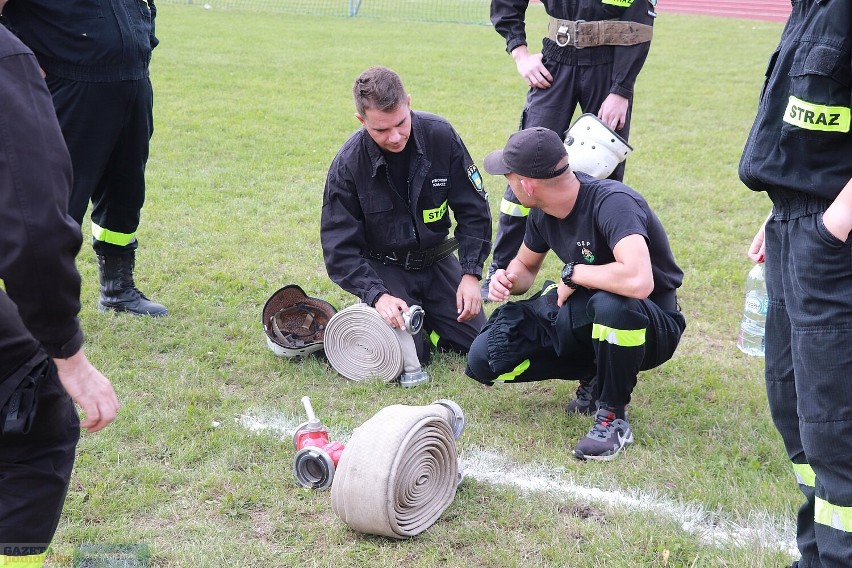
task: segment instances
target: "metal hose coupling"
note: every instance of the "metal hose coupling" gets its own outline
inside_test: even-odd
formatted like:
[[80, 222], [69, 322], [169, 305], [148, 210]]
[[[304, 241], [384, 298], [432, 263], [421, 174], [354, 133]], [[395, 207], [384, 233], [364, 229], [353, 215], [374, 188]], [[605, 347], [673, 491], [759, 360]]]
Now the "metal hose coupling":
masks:
[[425, 318], [425, 311], [420, 305], [413, 305], [409, 307], [409, 311], [402, 314], [406, 331], [413, 336], [421, 331]]
[[[403, 352], [404, 368], [403, 373], [400, 375], [399, 382], [402, 387], [410, 388], [429, 382], [430, 378], [427, 372], [423, 370], [417, 357], [413, 339], [404, 337], [400, 337], [400, 344]], [[421, 306], [417, 305], [413, 305], [409, 307], [409, 311], [402, 314], [405, 325], [405, 331], [412, 336], [420, 332], [422, 328], [425, 317], [425, 312]]]
[[329, 442], [328, 431], [315, 415], [309, 397], [304, 396], [301, 400], [309, 420], [300, 425], [293, 434], [293, 443], [297, 451], [294, 457], [293, 468], [297, 481], [302, 487], [321, 490], [329, 488], [332, 484], [336, 466], [345, 447], [341, 442]]

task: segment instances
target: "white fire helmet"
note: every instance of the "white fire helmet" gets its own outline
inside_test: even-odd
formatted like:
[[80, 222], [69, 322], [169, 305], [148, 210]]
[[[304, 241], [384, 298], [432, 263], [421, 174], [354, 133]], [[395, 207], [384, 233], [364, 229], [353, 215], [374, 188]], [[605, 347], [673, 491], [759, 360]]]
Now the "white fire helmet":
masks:
[[572, 170], [583, 172], [600, 179], [604, 179], [611, 175], [617, 166], [634, 150], [625, 140], [606, 125], [595, 114], [585, 113], [580, 116], [571, 126], [566, 133], [564, 144], [568, 153], [569, 163]]
[[274, 354], [280, 357], [294, 358], [306, 356], [322, 349], [325, 329], [330, 319], [337, 311], [332, 305], [323, 300], [307, 296], [299, 285], [291, 284], [281, 288], [269, 297], [264, 306], [262, 313], [262, 323], [266, 334], [267, 344]]

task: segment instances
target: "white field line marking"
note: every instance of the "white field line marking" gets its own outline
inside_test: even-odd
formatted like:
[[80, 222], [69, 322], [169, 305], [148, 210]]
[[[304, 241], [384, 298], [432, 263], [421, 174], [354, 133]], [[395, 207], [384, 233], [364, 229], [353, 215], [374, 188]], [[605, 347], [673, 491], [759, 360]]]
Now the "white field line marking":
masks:
[[[727, 514], [710, 512], [699, 504], [674, 502], [648, 491], [629, 491], [582, 486], [572, 481], [563, 470], [542, 464], [519, 465], [492, 451], [475, 447], [465, 449], [460, 455], [464, 475], [490, 484], [514, 487], [522, 492], [562, 495], [574, 500], [597, 503], [602, 506], [654, 514], [677, 521], [684, 531], [696, 535], [702, 542], [722, 546], [752, 546], [789, 552], [792, 558], [798, 556], [795, 540], [795, 527], [792, 521], [774, 519], [765, 511], [748, 512], [745, 525], [729, 519]], [[293, 433], [303, 421], [278, 413], [260, 413], [251, 415], [240, 415], [235, 419], [238, 424], [254, 432], [268, 432], [291, 444]], [[329, 427], [329, 440], [344, 442], [350, 437], [345, 433]]]

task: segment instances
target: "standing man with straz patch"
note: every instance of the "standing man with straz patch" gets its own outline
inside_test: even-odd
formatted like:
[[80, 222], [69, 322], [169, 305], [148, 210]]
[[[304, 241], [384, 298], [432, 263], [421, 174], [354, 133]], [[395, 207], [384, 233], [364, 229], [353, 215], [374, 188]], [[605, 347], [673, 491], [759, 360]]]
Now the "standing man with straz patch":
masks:
[[765, 377], [770, 412], [791, 460], [794, 476], [806, 499], [798, 514], [797, 543], [801, 558], [792, 566], [800, 568], [847, 568], [852, 560], [852, 389], [849, 370], [852, 364], [852, 156], [852, 3], [841, 0], [795, 0], [779, 45], [770, 59], [754, 123], [741, 158], [739, 173], [741, 180], [753, 191], [766, 191], [773, 204], [772, 212], [750, 246], [749, 257], [764, 264], [769, 298], [765, 342]]
[[[649, 52], [657, 0], [540, 0], [551, 20], [540, 53], [529, 53], [525, 17], [530, 0], [491, 0], [491, 20], [495, 28], [506, 40], [506, 49], [515, 61], [518, 72], [530, 88], [521, 117], [519, 129], [543, 126], [563, 136], [569, 127], [578, 103], [583, 112], [595, 114], [627, 143], [629, 137], [635, 82]], [[529, 209], [520, 204], [508, 185], [501, 201], [492, 261], [481, 289], [482, 300], [487, 300], [490, 278], [497, 269], [505, 269], [522, 244]], [[569, 412], [593, 413], [597, 401], [596, 382], [580, 382], [576, 402], [569, 405]], [[608, 178], [623, 182], [625, 162], [621, 162]]]
[[[321, 235], [325, 263], [330, 279], [368, 305], [373, 306], [391, 327], [405, 329], [403, 316], [413, 304], [425, 309], [423, 332], [414, 336], [419, 360], [424, 365], [428, 362], [430, 347], [466, 353], [485, 322], [479, 289], [483, 265], [490, 251], [491, 217], [480, 174], [459, 135], [445, 119], [429, 113], [411, 110], [410, 99], [398, 75], [385, 67], [371, 67], [357, 77], [353, 89], [356, 117], [363, 126], [346, 141], [333, 161], [327, 175], [322, 212]], [[449, 237], [453, 214], [455, 221], [454, 237]]]

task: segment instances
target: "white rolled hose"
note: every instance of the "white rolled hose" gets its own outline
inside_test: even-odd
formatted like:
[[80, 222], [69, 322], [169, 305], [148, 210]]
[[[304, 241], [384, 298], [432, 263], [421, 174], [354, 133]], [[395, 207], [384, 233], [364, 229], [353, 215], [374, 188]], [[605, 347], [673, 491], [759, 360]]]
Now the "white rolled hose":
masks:
[[340, 457], [331, 488], [332, 508], [339, 518], [353, 530], [367, 534], [381, 535], [401, 539], [415, 536], [429, 528], [452, 503], [461, 477], [455, 440], [459, 437], [464, 426], [464, 417], [460, 407], [452, 401], [442, 400], [427, 406], [392, 405], [383, 409], [355, 430]]
[[414, 374], [423, 372], [421, 366], [412, 335], [406, 331], [390, 327], [373, 307], [360, 303], [338, 311], [329, 321], [324, 333], [324, 348], [326, 356], [333, 368], [344, 377], [356, 381], [363, 381], [372, 378], [379, 378], [387, 382], [392, 382], [404, 374]]

